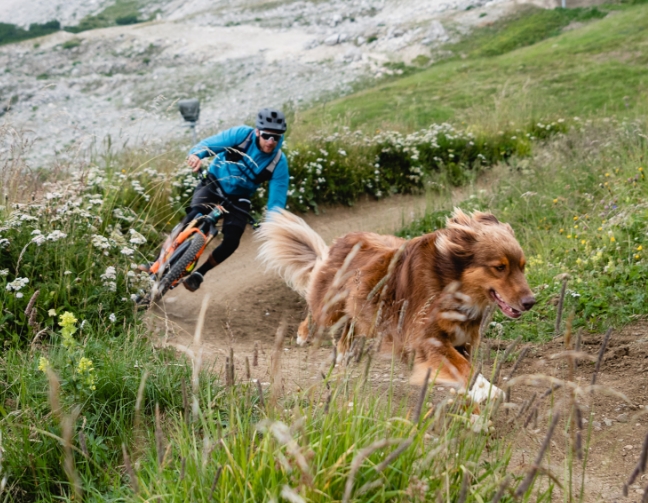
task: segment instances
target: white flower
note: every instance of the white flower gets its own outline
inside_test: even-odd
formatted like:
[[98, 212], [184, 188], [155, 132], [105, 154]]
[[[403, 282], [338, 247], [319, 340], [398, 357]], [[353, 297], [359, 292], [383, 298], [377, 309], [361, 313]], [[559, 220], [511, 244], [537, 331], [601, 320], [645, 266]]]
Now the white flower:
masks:
[[21, 298], [23, 297], [23, 293], [19, 292], [15, 294], [16, 298]]
[[126, 247], [125, 247], [121, 249], [120, 253], [127, 256], [131, 256], [134, 254], [134, 250], [130, 248]]
[[100, 276], [102, 280], [106, 281], [107, 280], [112, 280], [116, 279], [116, 271], [115, 267], [111, 266], [110, 266], [106, 268], [105, 273]]
[[39, 246], [45, 242], [47, 237], [41, 234], [38, 234], [34, 236], [34, 238], [30, 241], [32, 242]]
[[0, 277], [5, 277], [9, 274], [9, 270], [7, 269], [3, 269], [1, 270], [0, 271]]
[[105, 237], [101, 235], [96, 234], [94, 235], [93, 235], [91, 239], [92, 245], [100, 249], [106, 250], [110, 248], [110, 244], [109, 240]]
[[134, 229], [130, 229], [131, 239], [129, 240], [131, 244], [138, 245], [144, 244], [147, 242], [146, 238], [139, 233], [135, 230]]
[[117, 318], [116, 319], [116, 315], [113, 313], [112, 312], [109, 316], [109, 319], [111, 323], [115, 323]]
[[29, 283], [29, 279], [28, 278], [24, 278], [18, 277], [20, 278], [16, 278], [13, 282], [8, 283], [6, 286], [6, 290], [9, 291], [13, 290], [17, 292], [21, 289], [27, 284]]
[[346, 156], [347, 155], [346, 151], [342, 150], [344, 149], [339, 149], [338, 152], [338, 154], [342, 156]]
[[10, 242], [8, 239], [4, 238], [3, 238], [1, 239], [0, 240], [0, 249], [2, 249], [8, 246], [9, 246]]
[[46, 239], [54, 242], [64, 238], [67, 237], [67, 234], [62, 232], [59, 230], [55, 230], [49, 234]]
[[43, 233], [38, 229], [36, 229], [31, 232], [31, 235], [40, 235]]
[[66, 276], [72, 274], [72, 271], [68, 270], [67, 270], [62, 273]]

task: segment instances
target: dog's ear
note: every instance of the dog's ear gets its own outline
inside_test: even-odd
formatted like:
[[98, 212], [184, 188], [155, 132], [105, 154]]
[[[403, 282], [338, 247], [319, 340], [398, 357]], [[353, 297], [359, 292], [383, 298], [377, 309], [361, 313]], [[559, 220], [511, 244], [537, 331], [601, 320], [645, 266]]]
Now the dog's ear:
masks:
[[477, 233], [471, 227], [460, 225], [452, 225], [447, 228], [436, 232], [438, 233], [435, 242], [435, 246], [439, 255], [440, 260], [450, 262], [455, 266], [467, 265], [474, 254], [474, 246], [477, 240]]
[[472, 215], [474, 221], [480, 224], [485, 225], [499, 225], [503, 227], [508, 232], [513, 236], [516, 236], [511, 226], [507, 223], [501, 223], [493, 214], [476, 211]]
[[472, 216], [478, 222], [485, 225], [496, 225], [500, 223], [498, 219], [494, 215], [490, 213], [486, 213], [478, 211], [475, 211]]

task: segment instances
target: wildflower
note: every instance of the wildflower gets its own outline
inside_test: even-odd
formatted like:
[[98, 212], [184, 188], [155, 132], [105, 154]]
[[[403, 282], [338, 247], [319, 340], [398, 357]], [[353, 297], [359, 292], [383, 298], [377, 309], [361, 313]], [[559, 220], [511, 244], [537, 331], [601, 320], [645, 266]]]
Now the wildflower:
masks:
[[610, 236], [610, 240], [611, 242], [615, 242], [616, 240], [614, 236]]
[[23, 296], [24, 296], [22, 292], [17, 292], [15, 295], [15, 297], [21, 299], [19, 298], [23, 298]]
[[562, 233], [560, 234], [564, 233], [564, 229], [561, 228], [559, 231], [559, 233]]
[[639, 245], [636, 249], [637, 251], [641, 251], [643, 249], [642, 245]]
[[9, 274], [9, 270], [7, 269], [3, 269], [1, 270], [0, 271], [0, 277], [5, 277]]
[[56, 317], [57, 315], [56, 310], [54, 309], [49, 309], [48, 312], [48, 316], [52, 317]]
[[28, 282], [29, 284], [29, 280], [28, 278], [24, 278], [18, 277], [20, 278], [16, 278], [13, 282], [8, 283], [6, 286], [6, 290], [9, 291], [13, 291], [17, 292], [23, 288]]
[[120, 252], [122, 254], [126, 256], [131, 256], [134, 254], [134, 250], [128, 247], [123, 247]]
[[93, 361], [85, 357], [82, 357], [79, 361], [77, 369], [79, 373], [83, 373], [90, 372], [93, 370]]
[[138, 245], [144, 244], [147, 242], [146, 238], [139, 233], [135, 230], [134, 229], [130, 229], [131, 239], [129, 240], [131, 244]]
[[554, 200], [553, 198], [553, 202], [555, 205], [558, 201], [558, 200], [556, 197]]
[[45, 242], [47, 238], [43, 235], [39, 233], [32, 238], [31, 242], [37, 244], [35, 245], [39, 246]]
[[46, 373], [47, 371], [51, 366], [49, 361], [44, 357], [40, 357], [39, 361], [38, 370], [44, 372], [42, 373]]
[[111, 266], [110, 266], [106, 268], [105, 273], [100, 276], [102, 280], [106, 281], [108, 280], [112, 280], [116, 279], [116, 271], [115, 267]]
[[110, 248], [111, 246], [109, 240], [105, 237], [101, 235], [96, 234], [92, 236], [91, 241], [92, 245], [99, 249], [106, 250]]
[[75, 325], [78, 320], [76, 318], [73, 314], [74, 313], [68, 312], [66, 310], [66, 312], [62, 314], [59, 318], [59, 325], [64, 328], [69, 327]]
[[115, 323], [117, 319], [115, 314], [113, 313], [112, 312], [109, 316], [109, 320], [111, 323]]
[[634, 257], [637, 261], [638, 260], [640, 259], [640, 255], [639, 254], [635, 254]]
[[54, 242], [64, 238], [67, 237], [67, 234], [62, 232], [59, 230], [55, 230], [48, 235], [47, 235], [46, 239]]
[[67, 270], [63, 272], [64, 276], [67, 276], [72, 274], [72, 271], [68, 270]]
[[574, 216], [573, 219], [575, 221], [576, 221], [580, 218], [578, 216]]

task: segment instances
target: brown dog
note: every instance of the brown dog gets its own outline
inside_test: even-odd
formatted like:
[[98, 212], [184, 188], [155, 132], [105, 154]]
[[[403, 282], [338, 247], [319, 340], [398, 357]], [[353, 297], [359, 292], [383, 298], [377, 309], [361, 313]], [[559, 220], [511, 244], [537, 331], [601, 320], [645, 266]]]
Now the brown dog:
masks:
[[302, 219], [286, 211], [271, 212], [258, 233], [261, 240], [260, 257], [270, 268], [279, 272], [290, 286], [306, 298], [311, 312], [298, 329], [298, 343], [304, 343], [308, 337], [310, 321], [316, 330], [339, 324], [343, 331], [338, 343], [338, 358], [342, 358], [354, 336], [381, 337], [384, 350], [390, 349], [403, 356], [415, 351], [415, 368], [410, 382], [422, 384], [428, 369], [432, 369], [431, 379], [462, 388], [466, 388], [471, 372], [470, 355], [479, 344], [481, 322], [489, 306], [496, 304], [507, 317], [516, 318], [534, 306], [535, 300], [524, 275], [525, 260], [523, 252], [510, 225], [501, 223], [492, 214], [479, 212], [468, 215], [456, 208], [444, 229], [410, 240], [364, 232], [351, 233], [336, 239], [330, 248]]

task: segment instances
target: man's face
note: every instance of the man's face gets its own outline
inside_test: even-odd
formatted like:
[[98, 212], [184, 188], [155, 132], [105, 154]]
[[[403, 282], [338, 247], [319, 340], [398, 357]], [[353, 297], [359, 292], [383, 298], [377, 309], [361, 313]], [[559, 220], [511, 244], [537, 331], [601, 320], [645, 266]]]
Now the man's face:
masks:
[[281, 133], [275, 131], [269, 130], [262, 130], [256, 129], [256, 136], [258, 137], [259, 147], [261, 151], [267, 154], [271, 153], [276, 147], [281, 137]]

